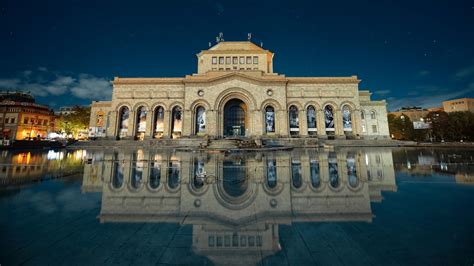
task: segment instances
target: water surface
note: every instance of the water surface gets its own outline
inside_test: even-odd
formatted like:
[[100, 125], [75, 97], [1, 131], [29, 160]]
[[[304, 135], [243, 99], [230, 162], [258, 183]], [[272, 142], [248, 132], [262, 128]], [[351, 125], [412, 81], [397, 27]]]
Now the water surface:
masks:
[[474, 216], [471, 205], [474, 201], [473, 150], [363, 148], [327, 150], [312, 149], [265, 153], [209, 153], [149, 150], [3, 152], [1, 160], [0, 191], [0, 265], [30, 264], [34, 265], [55, 264], [132, 264], [321, 265], [471, 265], [474, 261]]

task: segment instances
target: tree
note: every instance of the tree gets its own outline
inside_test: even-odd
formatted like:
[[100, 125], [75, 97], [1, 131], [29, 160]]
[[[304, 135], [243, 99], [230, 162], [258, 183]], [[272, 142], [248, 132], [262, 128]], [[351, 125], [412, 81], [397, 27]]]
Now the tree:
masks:
[[90, 108], [88, 107], [74, 106], [71, 113], [67, 115], [61, 115], [57, 121], [58, 128], [60, 132], [64, 132], [68, 135], [72, 134], [76, 137], [79, 132], [88, 128], [90, 117]]
[[402, 114], [400, 117], [398, 117], [392, 114], [389, 114], [388, 117], [389, 131], [391, 135], [394, 139], [403, 140], [414, 140], [415, 138], [415, 134], [412, 122], [408, 116]]

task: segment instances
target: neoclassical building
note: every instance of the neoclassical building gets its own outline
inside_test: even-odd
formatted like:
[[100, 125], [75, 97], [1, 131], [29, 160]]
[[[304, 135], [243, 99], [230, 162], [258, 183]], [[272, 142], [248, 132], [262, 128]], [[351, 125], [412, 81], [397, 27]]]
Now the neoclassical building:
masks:
[[248, 41], [242, 42], [220, 42], [212, 47], [197, 54], [197, 73], [178, 78], [114, 78], [112, 101], [92, 102], [92, 112], [89, 131], [92, 137], [106, 137], [114, 139], [139, 139], [197, 137], [208, 136], [212, 138], [238, 137], [259, 138], [326, 138], [383, 139], [389, 136], [385, 101], [371, 101], [369, 91], [359, 89], [360, 80], [356, 76], [344, 77], [287, 77], [273, 72], [273, 53]]

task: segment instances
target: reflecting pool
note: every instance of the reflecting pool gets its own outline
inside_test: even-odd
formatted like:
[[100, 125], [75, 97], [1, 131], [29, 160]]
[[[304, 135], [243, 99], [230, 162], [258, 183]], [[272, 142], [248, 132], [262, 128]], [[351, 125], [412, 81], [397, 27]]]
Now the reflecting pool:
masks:
[[474, 215], [471, 207], [474, 200], [474, 150], [384, 148], [343, 148], [334, 150], [314, 149], [298, 149], [281, 152], [254, 152], [214, 153], [139, 149], [135, 150], [15, 152], [2, 151], [0, 182], [0, 205], [1, 265], [32, 264], [82, 264], [136, 264], [299, 265], [471, 265], [474, 261]]

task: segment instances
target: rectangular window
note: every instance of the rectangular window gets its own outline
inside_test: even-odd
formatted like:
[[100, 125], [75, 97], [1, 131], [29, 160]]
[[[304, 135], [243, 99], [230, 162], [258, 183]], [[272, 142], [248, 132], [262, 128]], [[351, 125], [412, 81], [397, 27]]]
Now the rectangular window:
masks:
[[8, 124], [9, 122], [9, 118], [5, 118], [5, 124]]
[[212, 70], [215, 71], [218, 69], [213, 67]]
[[252, 58], [253, 57], [250, 56], [246, 57], [246, 62], [247, 64], [251, 64], [252, 62]]
[[223, 71], [225, 69], [223, 68], [219, 68], [219, 71]]
[[226, 71], [232, 70], [230, 68], [226, 68]]
[[219, 64], [224, 64], [224, 57], [219, 57]]
[[233, 70], [237, 70], [237, 66], [233, 66]]
[[376, 125], [372, 125], [372, 131], [373, 133], [377, 133], [377, 126]]
[[24, 124], [28, 124], [28, 118], [25, 117], [24, 120], [23, 124], [24, 122]]
[[258, 64], [258, 56], [254, 56], [253, 59], [253, 64]]
[[212, 64], [217, 64], [217, 57], [212, 57]]
[[232, 58], [233, 64], [238, 64], [238, 57], [234, 57]]
[[240, 60], [240, 64], [245, 64], [245, 57], [241, 56], [239, 60]]
[[226, 64], [231, 64], [231, 57], [226, 57]]
[[15, 123], [15, 118], [11, 118], [10, 123]]

